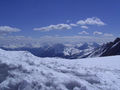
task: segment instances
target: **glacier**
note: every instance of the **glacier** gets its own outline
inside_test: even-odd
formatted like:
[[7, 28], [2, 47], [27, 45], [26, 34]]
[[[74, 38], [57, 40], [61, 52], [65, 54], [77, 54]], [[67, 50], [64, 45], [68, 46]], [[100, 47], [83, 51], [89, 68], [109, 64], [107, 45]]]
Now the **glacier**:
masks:
[[50, 58], [43, 58], [37, 57], [26, 51], [7, 51], [0, 49], [0, 90], [120, 90], [120, 56], [100, 57], [95, 58], [77, 59], [72, 59]]

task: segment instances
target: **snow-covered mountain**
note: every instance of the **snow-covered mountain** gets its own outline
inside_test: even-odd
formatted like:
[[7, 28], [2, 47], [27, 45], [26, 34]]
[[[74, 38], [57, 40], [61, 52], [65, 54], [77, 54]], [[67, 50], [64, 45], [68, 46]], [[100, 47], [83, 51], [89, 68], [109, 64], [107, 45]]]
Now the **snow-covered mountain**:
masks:
[[96, 57], [100, 56], [98, 57], [107, 56], [120, 55], [120, 38], [116, 38], [113, 42], [109, 42], [109, 43], [103, 45], [92, 52], [89, 56], [90, 57]]
[[41, 58], [37, 57], [26, 51], [7, 51], [0, 49], [0, 90], [120, 90], [120, 56], [103, 57], [99, 58], [75, 59], [77, 60], [62, 59], [52, 58]]
[[1, 47], [2, 49], [16, 51], [14, 50], [21, 51], [28, 51], [35, 55], [35, 56], [42, 57], [57, 57], [70, 59], [81, 58], [86, 57], [90, 52], [91, 54], [91, 51], [95, 48], [99, 47], [100, 45], [94, 42], [95, 43], [81, 43], [76, 45], [68, 44], [70, 45], [66, 44], [60, 44], [62, 43], [52, 44], [48, 45], [50, 44], [45, 44], [40, 47], [36, 48], [32, 47], [28, 47], [16, 48], [11, 48]]

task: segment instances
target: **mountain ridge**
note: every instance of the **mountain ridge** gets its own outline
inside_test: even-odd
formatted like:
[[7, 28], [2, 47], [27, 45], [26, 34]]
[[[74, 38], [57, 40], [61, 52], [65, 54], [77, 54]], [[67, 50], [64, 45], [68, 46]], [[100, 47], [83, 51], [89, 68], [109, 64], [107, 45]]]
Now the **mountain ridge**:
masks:
[[94, 57], [99, 56], [100, 57], [107, 56], [120, 55], [120, 38], [116, 38], [113, 42], [111, 42], [104, 44], [92, 52], [89, 56], [90, 57]]

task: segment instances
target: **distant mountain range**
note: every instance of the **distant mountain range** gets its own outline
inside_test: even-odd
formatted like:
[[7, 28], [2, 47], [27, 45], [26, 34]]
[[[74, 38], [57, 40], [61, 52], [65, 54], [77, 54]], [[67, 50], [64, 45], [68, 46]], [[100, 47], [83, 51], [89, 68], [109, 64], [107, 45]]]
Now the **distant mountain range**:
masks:
[[94, 42], [95, 43], [85, 43], [77, 45], [67, 45], [58, 43], [56, 44], [50, 45], [46, 44], [38, 48], [29, 47], [13, 48], [1, 47], [2, 49], [10, 51], [28, 51], [32, 53], [34, 55], [40, 57], [57, 57], [62, 58], [73, 59], [87, 57], [88, 55], [89, 54], [96, 48], [100, 47], [100, 45]]
[[60, 58], [73, 59], [81, 58], [94, 57], [100, 57], [107, 56], [120, 55], [120, 38], [116, 38], [113, 42], [105, 43], [107, 44], [99, 45], [99, 44], [95, 42], [91, 43], [82, 43], [75, 45], [68, 45], [59, 43], [50, 45], [49, 44], [45, 44], [40, 47], [37, 48], [33, 47], [22, 47], [16, 48], [4, 47], [0, 47], [1, 48], [5, 50], [12, 51], [28, 51], [32, 53], [34, 55], [40, 57], [56, 57]]

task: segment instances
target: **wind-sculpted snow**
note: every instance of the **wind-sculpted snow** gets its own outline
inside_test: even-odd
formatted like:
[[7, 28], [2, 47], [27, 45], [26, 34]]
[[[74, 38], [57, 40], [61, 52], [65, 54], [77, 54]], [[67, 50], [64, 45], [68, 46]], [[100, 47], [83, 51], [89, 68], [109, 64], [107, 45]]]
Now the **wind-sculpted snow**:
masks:
[[0, 90], [120, 90], [120, 56], [111, 57], [83, 59], [70, 60], [66, 59], [54, 58], [39, 58], [31, 54], [31, 53], [19, 51], [5, 51], [0, 49]]

